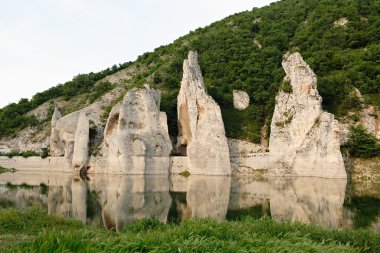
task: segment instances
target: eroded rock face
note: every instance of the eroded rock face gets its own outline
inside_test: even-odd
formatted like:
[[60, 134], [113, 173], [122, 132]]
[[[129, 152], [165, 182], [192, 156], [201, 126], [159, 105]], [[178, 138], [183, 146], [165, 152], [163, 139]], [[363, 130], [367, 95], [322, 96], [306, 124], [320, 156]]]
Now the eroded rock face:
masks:
[[317, 88], [317, 79], [314, 73], [303, 59], [299, 53], [295, 53], [290, 55], [286, 55], [283, 64], [286, 75], [284, 82], [289, 82], [292, 88], [290, 94], [281, 90], [276, 98], [276, 104], [271, 125], [271, 133], [269, 147], [271, 156], [274, 161], [274, 166], [270, 173], [280, 175], [311, 176], [333, 178], [346, 178], [346, 174], [342, 156], [340, 151], [339, 128], [338, 123], [332, 114], [322, 111], [321, 105], [322, 99], [318, 93]]
[[61, 118], [61, 114], [56, 107], [51, 122], [51, 129], [50, 146], [51, 156], [55, 157], [64, 156], [69, 165], [73, 166], [75, 171], [79, 172], [83, 169], [85, 169], [89, 158], [89, 121], [86, 109], [69, 114]]
[[64, 148], [60, 139], [59, 132], [59, 131], [56, 126], [56, 125], [58, 121], [61, 117], [61, 114], [57, 107], [56, 106], [51, 120], [51, 129], [50, 144], [50, 148], [51, 156], [55, 157], [64, 156]]
[[[134, 89], [128, 92], [124, 98], [123, 102], [114, 107], [111, 112], [105, 129], [102, 154], [104, 158], [108, 161], [110, 173], [131, 174], [168, 174], [169, 156], [172, 150], [172, 145], [169, 137], [168, 130], [166, 113], [160, 111], [160, 91], [152, 89], [148, 86], [142, 89]], [[167, 158], [167, 165], [164, 161], [162, 166], [152, 166], [153, 171], [149, 171], [147, 163], [152, 159], [157, 157], [162, 158]]]
[[200, 69], [197, 60], [197, 54], [194, 52], [190, 52], [187, 60], [184, 61], [183, 68], [183, 78], [181, 84], [181, 88], [178, 97], [178, 105], [177, 103], [179, 132], [178, 139], [177, 148], [182, 154], [187, 156], [189, 171], [192, 174], [221, 175], [227, 175], [231, 173], [231, 169], [228, 146], [223, 122], [219, 105], [207, 94]]
[[249, 95], [244, 91], [234, 90], [233, 93], [233, 102], [234, 108], [239, 109], [237, 110], [242, 110], [246, 109], [249, 105], [250, 101]]
[[85, 114], [83, 113], [79, 116], [78, 120], [77, 127], [75, 135], [75, 139], [73, 157], [73, 165], [75, 172], [79, 172], [86, 168], [89, 156], [89, 121]]

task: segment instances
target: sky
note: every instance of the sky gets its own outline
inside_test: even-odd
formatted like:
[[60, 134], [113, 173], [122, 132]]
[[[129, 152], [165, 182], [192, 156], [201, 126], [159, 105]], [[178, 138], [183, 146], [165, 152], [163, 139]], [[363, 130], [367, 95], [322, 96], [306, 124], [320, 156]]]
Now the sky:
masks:
[[135, 60], [137, 56], [163, 45], [169, 44], [176, 39], [198, 28], [203, 27], [235, 13], [267, 5], [275, 0], [120, 0], [0, 0], [0, 108], [12, 102], [18, 102], [20, 98], [31, 98], [35, 93], [43, 91], [58, 84], [71, 80], [73, 76], [82, 73], [96, 72], [116, 64]]

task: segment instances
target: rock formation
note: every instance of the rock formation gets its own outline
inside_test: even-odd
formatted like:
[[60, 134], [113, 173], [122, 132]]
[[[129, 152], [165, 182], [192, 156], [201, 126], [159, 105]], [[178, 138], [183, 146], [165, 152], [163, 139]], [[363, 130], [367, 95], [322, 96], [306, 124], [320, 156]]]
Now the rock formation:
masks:
[[51, 123], [51, 129], [50, 148], [51, 156], [55, 157], [64, 156], [69, 165], [73, 166], [76, 172], [79, 172], [86, 167], [89, 156], [89, 120], [86, 115], [86, 111], [82, 110], [69, 114], [61, 118], [61, 114], [57, 108], [55, 108]]
[[[108, 161], [110, 173], [129, 174], [168, 174], [169, 156], [172, 150], [172, 145], [169, 137], [168, 130], [166, 113], [160, 111], [160, 91], [152, 89], [147, 85], [142, 89], [134, 89], [128, 92], [125, 96], [123, 102], [114, 107], [111, 112], [105, 129], [102, 153], [103, 157]], [[163, 158], [161, 166], [156, 166], [158, 161], [153, 158]], [[154, 163], [150, 171], [149, 166], [150, 160]]]
[[249, 95], [244, 91], [233, 90], [233, 102], [234, 108], [239, 109], [237, 110], [242, 110], [246, 109], [249, 105], [250, 101]]
[[178, 138], [177, 149], [188, 158], [188, 166], [190, 174], [225, 175], [231, 174], [231, 168], [227, 140], [225, 133], [224, 125], [219, 105], [207, 94], [203, 79], [197, 60], [197, 53], [190, 52], [187, 60], [184, 61], [183, 68], [183, 77], [180, 91], [178, 95], [178, 105], [177, 103], [179, 133]]
[[64, 156], [64, 149], [61, 140], [60, 141], [59, 131], [56, 126], [58, 124], [57, 123], [61, 117], [61, 114], [57, 107], [55, 107], [53, 115], [51, 121], [51, 127], [50, 146], [50, 150], [51, 156], [56, 157], [60, 156]]
[[274, 166], [270, 172], [279, 175], [312, 176], [334, 178], [346, 178], [346, 174], [342, 156], [340, 151], [339, 130], [338, 124], [333, 115], [322, 111], [321, 105], [322, 99], [317, 90], [317, 79], [314, 73], [303, 59], [299, 53], [295, 53], [285, 56], [283, 63], [283, 67], [286, 73], [283, 85], [291, 85], [291, 93], [281, 90], [276, 98], [276, 104], [271, 125], [271, 133], [269, 147], [271, 156], [274, 161]]
[[84, 113], [82, 113], [79, 117], [76, 130], [75, 137], [74, 150], [73, 155], [73, 159], [72, 163], [74, 168], [76, 172], [81, 172], [83, 169], [86, 170], [86, 168], [89, 156], [89, 121]]

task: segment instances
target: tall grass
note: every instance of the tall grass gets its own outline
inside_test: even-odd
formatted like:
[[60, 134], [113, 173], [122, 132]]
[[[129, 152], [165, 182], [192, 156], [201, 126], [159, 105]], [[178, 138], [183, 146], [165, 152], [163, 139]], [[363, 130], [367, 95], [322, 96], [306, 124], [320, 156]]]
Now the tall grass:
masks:
[[249, 218], [238, 221], [226, 221], [220, 222], [209, 219], [195, 219], [185, 222], [179, 226], [172, 224], [163, 224], [153, 219], [145, 219], [126, 226], [121, 233], [92, 228], [75, 222], [47, 216], [40, 211], [31, 211], [23, 212], [12, 210], [0, 211], [0, 234], [16, 234], [20, 239], [22, 234], [37, 233], [34, 239], [12, 245], [6, 249], [10, 252], [380, 252], [380, 236], [366, 231], [345, 231], [327, 230], [316, 227], [290, 223], [280, 224], [270, 220], [256, 220]]

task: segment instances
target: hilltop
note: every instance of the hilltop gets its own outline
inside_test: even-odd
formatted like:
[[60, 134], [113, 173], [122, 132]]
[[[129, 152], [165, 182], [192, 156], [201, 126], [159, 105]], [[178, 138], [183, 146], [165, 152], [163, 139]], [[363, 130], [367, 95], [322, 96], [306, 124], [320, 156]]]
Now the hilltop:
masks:
[[[13, 149], [40, 151], [41, 143], [48, 143], [50, 132], [50, 120], [56, 105], [64, 115], [89, 106], [99, 114], [100, 121], [90, 123], [93, 136], [103, 131], [110, 110], [131, 88], [142, 86], [146, 83], [162, 91], [161, 110], [168, 114], [169, 133], [173, 139], [177, 136], [177, 100], [182, 74], [182, 63], [190, 50], [197, 51], [199, 56], [199, 62], [208, 92], [216, 101], [221, 106], [227, 137], [246, 140], [256, 143], [264, 143], [269, 135], [269, 127], [274, 109], [276, 95], [281, 87], [285, 74], [281, 66], [284, 53], [299, 51], [318, 77], [318, 92], [322, 96], [324, 109], [334, 114], [341, 122], [352, 125], [361, 123], [376, 136], [379, 125], [377, 120], [380, 103], [380, 0], [283, 0], [264, 7], [233, 15], [204, 28], [200, 28], [178, 39], [171, 44], [157, 48], [154, 52], [145, 53], [134, 62], [119, 64], [98, 73], [80, 74], [70, 81], [37, 94], [30, 100], [24, 99], [0, 109], [0, 145], [4, 144]], [[242, 90], [249, 94], [250, 104], [247, 109], [241, 111], [233, 108], [232, 95], [233, 90]], [[362, 123], [364, 117], [371, 117]], [[368, 123], [372, 118], [376, 123]]]

